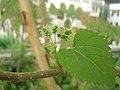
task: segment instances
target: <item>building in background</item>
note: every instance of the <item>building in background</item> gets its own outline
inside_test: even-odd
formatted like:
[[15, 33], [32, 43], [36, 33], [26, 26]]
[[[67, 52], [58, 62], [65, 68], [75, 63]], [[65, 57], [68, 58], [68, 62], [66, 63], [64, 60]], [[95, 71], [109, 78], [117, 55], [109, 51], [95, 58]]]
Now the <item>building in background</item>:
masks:
[[107, 6], [108, 4], [109, 10], [109, 16], [107, 17], [107, 21], [114, 26], [120, 26], [120, 0], [105, 0], [106, 4]]
[[[61, 3], [64, 3], [65, 4], [67, 9], [68, 9], [70, 5], [74, 5], [75, 9], [79, 7], [80, 8], [85, 12], [88, 12], [90, 16], [100, 18], [98, 17], [102, 17], [105, 21], [106, 20], [111, 24], [114, 26], [120, 26], [120, 0], [56, 0], [58, 1], [52, 0], [47, 0], [46, 4], [47, 8], [48, 9], [52, 3], [53, 4], [54, 4], [56, 8], [60, 8]], [[36, 1], [36, 2], [40, 0], [34, 0], [32, 1]]]
[[91, 10], [90, 16], [96, 17], [100, 17], [101, 13], [102, 8], [103, 9], [105, 5], [105, 1], [103, 0], [92, 0], [92, 4], [91, 2], [92, 8], [92, 12]]

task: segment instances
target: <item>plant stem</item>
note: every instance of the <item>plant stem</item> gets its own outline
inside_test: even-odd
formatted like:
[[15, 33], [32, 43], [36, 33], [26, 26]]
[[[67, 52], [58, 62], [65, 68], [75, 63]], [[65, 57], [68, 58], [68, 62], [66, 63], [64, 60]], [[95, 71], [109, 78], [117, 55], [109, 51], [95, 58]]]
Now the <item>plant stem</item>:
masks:
[[21, 72], [23, 73], [15, 72], [0, 72], [0, 80], [7, 80], [11, 81], [16, 84], [17, 83], [18, 83], [28, 80], [32, 80], [44, 78], [51, 77], [59, 75], [68, 75], [68, 73], [62, 69], [55, 69], [53, 70], [40, 71], [36, 72]]
[[[18, 72], [2, 72], [1, 70], [0, 75], [0, 80], [8, 80], [16, 84], [22, 82], [29, 80], [33, 80], [45, 78], [52, 77], [59, 75], [61, 75], [65, 76], [70, 74], [64, 70], [60, 68], [58, 69], [48, 70], [44, 71], [32, 72], [20, 72], [22, 73]], [[120, 67], [118, 66], [115, 67], [116, 71], [116, 74], [119, 75], [120, 75]]]

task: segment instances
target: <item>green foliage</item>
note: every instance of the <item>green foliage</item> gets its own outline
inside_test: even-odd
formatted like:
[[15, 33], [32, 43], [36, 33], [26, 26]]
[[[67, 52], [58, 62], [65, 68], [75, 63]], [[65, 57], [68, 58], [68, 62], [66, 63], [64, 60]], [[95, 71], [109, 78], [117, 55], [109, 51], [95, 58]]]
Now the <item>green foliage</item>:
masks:
[[[0, 50], [4, 51], [2, 50], [5, 49], [9, 49], [9, 52], [5, 54], [11, 53], [12, 54], [11, 57], [1, 58], [0, 59], [0, 70], [3, 71], [16, 72], [18, 70], [20, 72], [30, 72], [38, 70], [36, 67], [34, 59], [34, 55], [32, 52], [32, 55], [28, 55], [29, 52], [26, 51], [26, 49], [29, 43], [25, 43], [27, 42], [25, 41], [20, 42], [18, 39], [14, 38], [11, 36], [7, 36], [3, 38], [0, 38]], [[12, 83], [12, 82], [0, 80], [0, 90], [37, 90], [41, 89], [43, 90], [47, 90], [45, 84], [41, 79], [41, 81], [37, 80], [33, 81], [28, 81], [17, 84], [17, 85]], [[19, 50], [21, 51], [16, 51], [15, 49]], [[19, 67], [20, 65], [20, 69]]]
[[38, 18], [38, 16], [39, 18], [41, 14], [40, 9], [39, 7], [34, 7], [32, 11], [33, 11], [33, 15], [37, 21]]
[[2, 0], [1, 3], [1, 8], [3, 12], [2, 17], [3, 19], [12, 17], [13, 16], [21, 14], [20, 13], [18, 2], [19, 1], [13, 0]]
[[59, 64], [59, 63], [57, 59], [56, 58], [56, 54], [58, 50], [58, 49], [57, 45], [61, 43], [61, 47], [65, 47], [71, 45], [68, 43], [71, 43], [72, 39], [72, 33], [71, 29], [67, 29], [67, 28], [64, 29], [57, 25], [51, 24], [44, 26], [41, 30], [41, 34], [42, 34], [48, 38], [49, 40], [50, 41], [46, 43], [45, 42], [43, 46], [45, 51], [48, 53], [49, 53], [50, 57], [50, 62], [54, 62], [53, 61], [57, 63], [53, 65], [51, 64], [53, 67], [57, 66], [58, 68]]
[[77, 84], [78, 80], [76, 80], [76, 79], [69, 76], [68, 77], [62, 76], [56, 76], [55, 78], [56, 82], [61, 88], [63, 90], [78, 90]]
[[72, 48], [67, 47], [69, 48], [68, 49], [64, 48], [60, 49], [58, 53], [58, 58], [59, 62], [63, 65], [64, 69], [70, 72], [71, 74], [72, 75], [76, 77], [82, 81], [86, 81], [90, 83], [100, 84], [105, 85], [114, 85], [115, 72], [114, 68], [114, 64], [113, 59], [111, 53], [108, 52], [110, 51], [109, 47], [108, 47], [105, 39], [103, 39], [103, 37], [93, 32], [88, 31], [84, 30], [78, 32], [75, 37], [73, 43], [74, 41], [74, 44]]
[[57, 25], [50, 24], [45, 26], [44, 26], [41, 31], [42, 34], [49, 38], [49, 42], [46, 44], [44, 44], [44, 50], [51, 55], [51, 57], [55, 59], [56, 49], [57, 46], [56, 43], [57, 42], [56, 39], [58, 32], [61, 33], [62, 29], [63, 28], [61, 28]]
[[86, 23], [84, 23], [88, 29], [93, 31], [98, 32], [102, 35], [106, 37], [109, 43], [110, 43], [114, 40], [117, 44], [119, 42], [120, 38], [120, 27], [115, 27], [110, 24], [104, 20], [100, 19], [95, 20], [94, 18], [88, 18], [88, 20], [84, 21]]
[[74, 13], [74, 17], [78, 19], [80, 19], [80, 15], [82, 14], [82, 9], [81, 8], [77, 8]]
[[1, 3], [2, 16], [1, 14], [2, 18], [3, 23], [4, 21], [4, 20], [8, 18], [12, 20], [12, 23], [14, 27], [16, 30], [17, 32], [19, 29], [19, 27], [22, 22], [22, 20], [19, 7], [18, 1], [14, 0], [2, 0]]
[[64, 3], [61, 3], [60, 7], [60, 11], [63, 13], [66, 13], [66, 7]]
[[66, 29], [61, 36], [62, 39], [67, 41], [70, 37], [72, 33], [71, 30], [72, 29]]
[[14, 30], [15, 28], [16, 33], [19, 33], [20, 25], [22, 24], [22, 20], [21, 16], [17, 17], [18, 16], [14, 17], [13, 21], [12, 19]]
[[65, 24], [65, 27], [70, 28], [70, 25], [71, 23], [69, 19], [67, 19], [64, 24]]
[[59, 12], [58, 11], [54, 5], [55, 4], [51, 4], [50, 9], [49, 7], [49, 12], [54, 15], [55, 15]]
[[67, 11], [67, 16], [73, 18], [74, 18], [75, 9], [74, 5], [70, 5]]
[[18, 49], [20, 46], [21, 45], [19, 40], [16, 39], [10, 35], [9, 37], [9, 35], [5, 37], [0, 37], [0, 50], [9, 49]]
[[64, 3], [61, 3], [60, 7], [58, 10], [52, 3], [49, 9], [49, 12], [54, 15], [61, 17], [63, 17], [64, 14], [68, 15], [66, 16], [73, 19], [80, 19], [80, 16], [82, 12], [82, 9], [80, 8], [75, 9], [74, 5], [70, 5], [68, 9], [66, 9], [66, 7]]
[[55, 7], [54, 4], [51, 4], [50, 8], [49, 9], [49, 13], [50, 13], [59, 17], [63, 17], [63, 12]]
[[[42, 33], [49, 38], [50, 42], [49, 42], [49, 45], [47, 45], [47, 46], [56, 48], [56, 46], [53, 45], [56, 45], [56, 43], [57, 41], [56, 41], [57, 35], [61, 35], [58, 37], [61, 38], [64, 41], [64, 40], [68, 40], [69, 37], [71, 37], [72, 32], [71, 32], [71, 29], [67, 29], [67, 28], [66, 29], [61, 28], [60, 26], [57, 25], [50, 24], [43, 27], [41, 31], [41, 33]], [[53, 48], [50, 51], [54, 50]], [[45, 45], [45, 48], [46, 48], [46, 45]], [[54, 36], [53, 38], [52, 36]], [[46, 50], [48, 50], [47, 48]], [[47, 43], [48, 44], [48, 43]], [[50, 45], [50, 46], [49, 45]], [[54, 51], [53, 51], [54, 52]]]
[[[97, 33], [88, 31], [81, 31], [76, 35], [74, 41], [73, 41], [73, 45], [71, 48], [72, 43], [69, 43], [69, 45], [65, 46], [66, 42], [65, 43], [66, 39], [68, 44], [68, 41], [72, 42], [72, 41], [69, 40], [71, 34], [71, 30], [70, 29], [62, 30], [59, 26], [53, 25], [48, 25], [46, 28], [45, 26], [43, 32], [47, 34], [44, 34], [49, 37], [50, 39], [52, 34], [57, 34], [58, 32], [61, 36], [61, 41], [64, 41], [62, 42], [61, 43], [61, 49], [59, 50], [57, 59], [59, 63], [63, 65], [63, 68], [71, 73], [71, 75], [72, 75], [78, 78], [82, 81], [86, 81], [90, 83], [100, 84], [105, 85], [112, 85], [114, 86], [115, 71], [114, 70], [114, 61], [111, 54], [108, 52], [110, 51], [109, 47], [108, 47], [105, 39], [103, 39], [104, 37], [98, 35]], [[55, 50], [56, 46], [54, 46], [55, 44], [56, 43], [52, 44], [51, 45], [51, 41], [50, 44], [46, 45], [45, 44], [45, 49], [48, 53], [53, 52], [50, 54], [54, 54], [52, 53], [57, 51], [53, 51]], [[63, 86], [61, 86], [62, 88], [69, 88], [69, 86], [65, 85], [65, 87]], [[56, 55], [53, 57], [56, 58]], [[54, 48], [49, 48], [52, 47]], [[92, 88], [91, 85], [90, 87]], [[66, 49], [67, 48], [69, 49]]]
[[107, 6], [102, 7], [101, 10], [102, 10], [101, 13], [100, 18], [104, 20], [107, 20], [107, 18], [109, 15], [109, 6], [105, 5]]
[[[23, 55], [22, 59], [20, 58], [18, 57], [20, 57], [20, 53], [18, 52], [17, 51], [14, 55], [14, 57], [9, 58], [5, 58], [3, 61], [5, 62], [2, 64], [0, 64], [0, 69], [1, 67], [3, 71], [10, 71], [15, 72], [18, 66], [19, 62], [19, 60], [21, 60], [20, 67], [19, 71], [22, 72], [32, 72], [38, 70], [36, 66], [34, 61], [34, 57], [33, 55], [29, 56], [27, 56], [27, 53], [23, 52], [21, 52], [25, 54]], [[42, 80], [28, 81], [17, 84], [14, 84], [8, 81], [6, 81], [0, 80], [0, 90], [47, 90], [46, 85], [45, 87], [45, 82]]]
[[[35, 22], [37, 22], [38, 19], [41, 19], [41, 12], [40, 8], [41, 7], [33, 6], [32, 10]], [[47, 21], [50, 22], [51, 20], [49, 16], [49, 14], [47, 14]], [[39, 23], [40, 23], [40, 22], [39, 21]]]
[[[42, 29], [42, 33], [50, 39], [50, 42], [46, 45], [45, 43], [44, 48], [47, 52], [51, 54], [51, 57], [56, 58], [56, 52], [57, 54], [56, 47], [56, 37], [59, 33], [60, 37], [62, 43], [61, 48], [58, 53], [58, 58], [57, 58], [64, 68], [74, 76], [78, 78], [83, 81], [86, 81], [90, 83], [94, 83], [108, 85], [113, 85], [115, 76], [114, 73], [115, 73], [114, 68], [112, 56], [109, 52], [109, 49], [106, 42], [103, 38], [104, 37], [99, 36], [95, 33], [94, 33], [87, 31], [81, 31], [75, 36], [73, 47], [69, 45], [68, 45], [66, 50], [66, 48], [62, 46], [64, 42], [69, 41], [72, 46], [71, 31], [71, 29], [67, 29], [63, 30], [63, 29], [56, 25], [49, 25], [51, 26], [46, 26]], [[19, 11], [19, 6], [17, 1], [15, 0], [2, 0], [2, 14], [2, 19], [10, 18], [14, 16], [15, 17], [14, 24], [16, 29], [18, 30], [19, 26], [21, 23], [21, 17]], [[91, 30], [100, 32], [100, 34], [104, 35], [110, 41], [114, 40], [118, 43], [120, 36], [119, 28], [117, 29], [109, 25], [102, 21], [97, 22], [96, 24], [93, 19], [93, 24], [91, 24], [91, 20], [87, 27]], [[22, 83], [17, 86], [12, 84], [5, 81], [0, 81], [0, 86], [4, 86], [6, 90], [8, 89], [13, 90], [34, 90], [39, 89], [40, 84], [38, 80], [35, 82], [28, 82]], [[0, 38], [0, 49], [17, 48], [21, 46], [19, 41], [13, 38], [7, 37], [5, 38]], [[21, 72], [32, 71], [36, 70], [35, 66], [33, 62], [34, 57], [25, 57], [26, 54], [23, 54], [22, 65], [20, 69]], [[76, 11], [73, 5], [71, 5], [67, 11], [67, 16], [72, 18], [79, 18], [80, 16], [81, 10], [79, 7]], [[64, 15], [62, 14], [66, 12], [66, 6], [62, 3], [61, 6], [60, 10], [56, 9], [54, 5], [51, 4], [50, 10], [50, 14], [51, 13], [58, 16], [62, 16]], [[2, 70], [10, 71], [13, 69], [14, 65], [18, 66], [18, 59], [22, 59], [20, 58], [12, 58], [10, 59], [6, 60], [12, 64], [6, 65], [4, 64], [0, 64], [2, 68], [5, 65], [6, 67]], [[64, 78], [64, 81], [60, 79], [60, 84], [64, 82], [65, 85], [61, 85], [62, 89], [65, 90], [74, 90], [66, 83], [70, 82], [70, 79], [65, 80]], [[34, 8], [34, 13], [35, 17], [39, 17], [40, 12], [38, 8]], [[52, 38], [53, 33], [54, 35], [54, 41]], [[75, 90], [77, 90], [76, 87]]]

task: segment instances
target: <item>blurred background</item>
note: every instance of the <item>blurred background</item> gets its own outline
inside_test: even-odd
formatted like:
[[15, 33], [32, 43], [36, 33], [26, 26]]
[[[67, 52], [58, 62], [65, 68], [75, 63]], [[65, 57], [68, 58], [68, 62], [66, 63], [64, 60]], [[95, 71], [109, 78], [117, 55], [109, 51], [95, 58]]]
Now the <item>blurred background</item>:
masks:
[[[79, 30], [86, 29], [93, 31], [98, 32], [106, 38], [108, 42], [109, 47], [111, 48], [114, 59], [115, 64], [116, 66], [120, 66], [120, 0], [29, 0], [32, 13], [34, 17], [34, 20], [37, 30], [39, 41], [42, 45], [46, 42], [45, 41], [44, 37], [41, 32], [43, 25], [46, 25], [51, 23], [57, 25], [58, 25], [63, 29], [70, 28], [72, 33], [77, 33]], [[36, 64], [35, 59], [35, 53], [34, 53], [29, 40], [28, 34], [25, 27], [25, 23], [22, 22], [22, 20], [19, 3], [18, 0], [0, 0], [0, 71], [22, 72], [27, 72], [38, 71], [39, 69]], [[58, 90], [113, 90], [112, 87], [104, 87], [92, 86], [90, 85], [85, 82], [81, 82], [78, 80], [70, 76], [64, 77], [66, 76], [55, 76], [54, 79], [58, 88]], [[28, 81], [17, 84], [16, 85], [8, 81], [6, 81], [0, 80], [0, 90], [47, 90], [47, 87], [45, 83], [41, 78], [40, 80]], [[120, 90], [120, 78], [118, 75], [115, 80], [117, 80], [115, 82], [116, 90]], [[52, 60], [51, 62], [51, 57], [49, 62], [50, 64], [50, 68], [55, 68], [58, 66]], [[56, 40], [58, 45], [60, 43], [59, 38], [59, 34]], [[33, 37], [34, 38], [35, 37], [31, 35], [31, 37]]]

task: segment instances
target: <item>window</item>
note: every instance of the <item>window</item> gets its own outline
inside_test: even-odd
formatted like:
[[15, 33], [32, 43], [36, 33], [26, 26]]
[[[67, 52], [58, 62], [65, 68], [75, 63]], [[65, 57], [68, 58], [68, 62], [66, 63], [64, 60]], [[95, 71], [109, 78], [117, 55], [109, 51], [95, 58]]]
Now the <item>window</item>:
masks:
[[112, 12], [111, 16], [115, 15], [114, 14], [114, 10], [112, 10]]
[[114, 16], [114, 14], [118, 14], [119, 16], [119, 14], [118, 10], [112, 10], [112, 12], [111, 16]]
[[112, 22], [109, 23], [112, 25]]
[[118, 26], [118, 22], [116, 22], [116, 26]]
[[97, 12], [98, 8], [96, 7], [91, 8], [93, 9], [93, 12]]
[[117, 14], [118, 18], [119, 16], [120, 11], [118, 9]]

